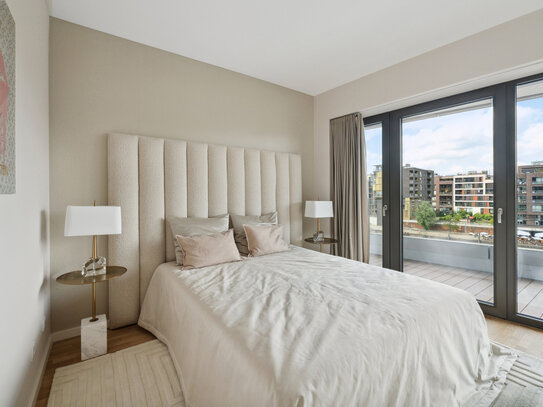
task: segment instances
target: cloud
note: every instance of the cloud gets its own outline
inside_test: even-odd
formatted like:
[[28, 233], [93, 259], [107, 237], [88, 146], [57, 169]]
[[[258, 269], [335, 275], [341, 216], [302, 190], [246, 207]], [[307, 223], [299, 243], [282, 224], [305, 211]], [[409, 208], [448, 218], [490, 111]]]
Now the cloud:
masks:
[[433, 170], [440, 175], [448, 175], [470, 171], [492, 170], [492, 151], [493, 147], [492, 136], [492, 112], [490, 108], [458, 113], [453, 115], [427, 119], [414, 122], [410, 122], [403, 125], [403, 160], [404, 164], [408, 163], [415, 167]]
[[374, 128], [367, 130], [364, 131], [365, 139], [367, 143], [377, 137], [380, 139], [381, 139], [382, 135], [382, 128], [380, 127], [374, 127]]
[[542, 111], [536, 107], [529, 106], [526, 102], [519, 102], [517, 105], [516, 116], [517, 114], [517, 121], [522, 122], [527, 120], [530, 121], [536, 121], [540, 119], [543, 115]]
[[[449, 175], [466, 172], [471, 170], [476, 171], [487, 170], [493, 173], [493, 109], [486, 108], [460, 113], [410, 122], [403, 125], [402, 151], [404, 164], [408, 163], [415, 167], [432, 170], [441, 175]], [[543, 160], [543, 98], [536, 98], [517, 103], [517, 159], [519, 165]], [[382, 164], [381, 143], [381, 128], [366, 131], [367, 167], [371, 171], [374, 165]]]
[[517, 160], [519, 165], [524, 164], [529, 164], [533, 161], [543, 161], [543, 122], [540, 122], [529, 125], [526, 130], [517, 136]]
[[543, 98], [537, 98], [522, 101], [517, 103], [516, 116], [517, 114], [517, 134], [520, 135], [524, 133], [531, 127], [539, 122], [543, 122]]

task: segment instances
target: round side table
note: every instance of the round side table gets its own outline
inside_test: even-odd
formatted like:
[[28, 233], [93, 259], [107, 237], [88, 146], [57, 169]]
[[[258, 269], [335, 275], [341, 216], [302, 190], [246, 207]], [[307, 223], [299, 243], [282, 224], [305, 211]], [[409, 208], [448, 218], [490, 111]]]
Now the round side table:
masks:
[[67, 285], [85, 285], [92, 284], [92, 319], [85, 318], [81, 320], [81, 360], [85, 360], [102, 355], [107, 353], [107, 320], [105, 314], [96, 316], [96, 283], [110, 280], [114, 278], [122, 276], [128, 270], [124, 267], [116, 266], [106, 266], [106, 273], [94, 276], [84, 277], [79, 270], [63, 274], [56, 279], [56, 282]]
[[96, 283], [110, 280], [114, 278], [122, 276], [128, 270], [124, 267], [118, 266], [106, 266], [106, 273], [94, 276], [90, 276], [86, 277], [82, 275], [80, 270], [63, 274], [56, 279], [56, 282], [67, 285], [85, 285], [92, 284], [92, 317], [89, 322], [93, 322], [97, 321], [96, 314]]
[[309, 238], [305, 238], [304, 241], [307, 242], [320, 245], [320, 247], [319, 251], [322, 252], [322, 248], [323, 244], [329, 244], [327, 245], [337, 244], [338, 242], [338, 240], [333, 238], [326, 238], [326, 236], [323, 240], [316, 242], [314, 241], [312, 237], [307, 237]]

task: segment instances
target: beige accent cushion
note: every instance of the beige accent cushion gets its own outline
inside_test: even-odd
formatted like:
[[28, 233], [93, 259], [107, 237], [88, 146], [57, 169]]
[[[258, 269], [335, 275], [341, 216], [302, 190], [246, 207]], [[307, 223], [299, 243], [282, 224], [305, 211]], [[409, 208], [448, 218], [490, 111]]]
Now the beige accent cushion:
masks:
[[183, 263], [183, 269], [197, 268], [241, 260], [241, 258], [234, 241], [232, 228], [228, 231], [211, 235], [201, 235], [189, 237], [177, 235], [176, 239], [184, 255]]
[[278, 222], [277, 216], [277, 212], [273, 212], [259, 216], [246, 216], [230, 214], [234, 231], [234, 238], [239, 251], [241, 255], [248, 255], [249, 253], [247, 242], [246, 234], [244, 229], [244, 225], [276, 225]]
[[273, 253], [281, 252], [289, 250], [288, 244], [283, 240], [283, 225], [244, 225], [248, 246], [250, 256], [255, 257]]
[[178, 265], [183, 265], [183, 253], [176, 238], [178, 235], [187, 237], [199, 235], [210, 235], [228, 231], [229, 221], [228, 213], [224, 215], [212, 218], [187, 218], [169, 217], [168, 222], [170, 226], [173, 238], [176, 260]]

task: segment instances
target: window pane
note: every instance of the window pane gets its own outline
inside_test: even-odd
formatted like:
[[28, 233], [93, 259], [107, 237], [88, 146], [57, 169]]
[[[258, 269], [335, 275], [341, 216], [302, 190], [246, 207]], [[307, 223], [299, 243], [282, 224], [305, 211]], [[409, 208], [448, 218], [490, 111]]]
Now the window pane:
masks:
[[478, 299], [490, 303], [494, 303], [494, 282], [493, 269], [494, 263], [493, 194], [493, 115], [492, 100], [485, 100], [402, 119], [402, 155], [403, 159], [402, 190], [403, 218], [403, 268], [404, 272], [437, 281], [469, 291]]
[[382, 166], [382, 125], [379, 123], [374, 125], [366, 126], [364, 130], [366, 143], [366, 170], [368, 186], [369, 206], [368, 204], [370, 227], [370, 264], [382, 266], [382, 207], [383, 189]]
[[543, 318], [543, 81], [517, 86], [517, 95], [516, 111], [517, 119], [517, 205], [516, 209], [517, 229], [517, 312], [532, 317]]

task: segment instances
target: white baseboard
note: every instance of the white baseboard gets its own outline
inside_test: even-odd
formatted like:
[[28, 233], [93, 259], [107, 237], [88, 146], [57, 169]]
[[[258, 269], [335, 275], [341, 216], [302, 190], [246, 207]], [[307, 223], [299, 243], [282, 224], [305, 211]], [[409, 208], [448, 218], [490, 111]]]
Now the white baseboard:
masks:
[[74, 327], [64, 330], [55, 332], [49, 335], [49, 337], [45, 346], [47, 350], [43, 352], [39, 361], [38, 364], [40, 370], [40, 374], [35, 376], [34, 382], [32, 387], [33, 393], [28, 399], [28, 407], [34, 406], [37, 400], [41, 386], [42, 381], [46, 371], [47, 363], [49, 358], [53, 343], [61, 340], [66, 339], [80, 335], [80, 327]]
[[32, 388], [33, 392], [32, 396], [28, 398], [28, 407], [31, 407], [35, 405], [38, 397], [41, 386], [42, 381], [46, 370], [47, 364], [52, 346], [52, 335], [49, 335], [46, 345], [46, 352], [43, 353], [39, 361], [40, 370], [40, 374], [36, 376], [35, 381]]
[[81, 327], [79, 326], [75, 326], [77, 327], [69, 328], [64, 330], [53, 332], [51, 336], [53, 344], [55, 342], [57, 342], [66, 339], [78, 336], [80, 336], [81, 332]]

